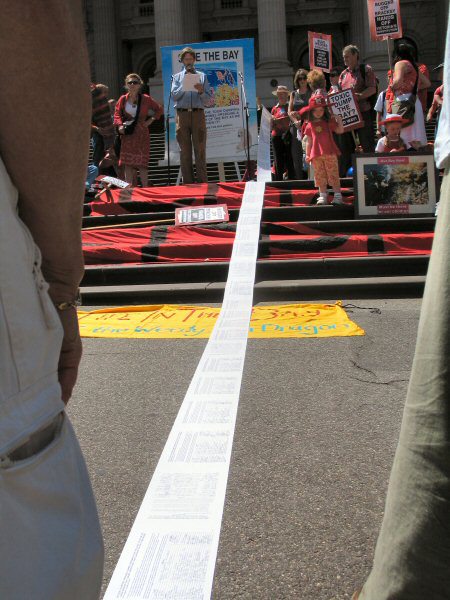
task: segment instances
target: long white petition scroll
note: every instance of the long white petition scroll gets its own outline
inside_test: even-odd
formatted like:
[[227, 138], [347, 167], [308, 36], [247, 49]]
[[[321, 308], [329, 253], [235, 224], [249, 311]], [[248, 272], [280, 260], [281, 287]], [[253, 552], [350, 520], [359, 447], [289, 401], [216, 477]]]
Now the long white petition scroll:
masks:
[[246, 183], [221, 312], [186, 394], [103, 600], [127, 599], [174, 600], [205, 600], [210, 597], [217, 552], [244, 363], [251, 312], [260, 223], [267, 169], [257, 173], [259, 181]]

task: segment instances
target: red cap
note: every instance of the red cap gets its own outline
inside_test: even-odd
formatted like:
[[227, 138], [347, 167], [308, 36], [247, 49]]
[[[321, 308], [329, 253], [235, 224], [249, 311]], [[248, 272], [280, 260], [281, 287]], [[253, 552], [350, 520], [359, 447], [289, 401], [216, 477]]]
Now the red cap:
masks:
[[390, 123], [399, 123], [403, 125], [408, 124], [411, 122], [409, 120], [405, 119], [399, 115], [392, 114], [388, 114], [385, 119], [386, 120], [380, 121], [379, 125], [384, 126], [385, 126]]

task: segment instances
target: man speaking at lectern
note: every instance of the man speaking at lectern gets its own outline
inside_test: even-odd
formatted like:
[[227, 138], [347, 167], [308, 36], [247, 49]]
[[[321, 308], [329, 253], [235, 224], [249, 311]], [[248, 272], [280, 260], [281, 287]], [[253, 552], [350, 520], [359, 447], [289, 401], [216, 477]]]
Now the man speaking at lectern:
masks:
[[204, 108], [211, 95], [211, 89], [207, 78], [205, 74], [195, 69], [195, 51], [189, 47], [185, 47], [180, 54], [180, 60], [184, 66], [181, 72], [173, 75], [171, 91], [176, 111], [176, 136], [180, 149], [180, 161], [183, 184], [194, 183], [194, 176], [192, 160], [192, 146], [194, 150], [196, 169], [197, 183], [207, 183], [206, 156], [206, 139], [207, 135]]

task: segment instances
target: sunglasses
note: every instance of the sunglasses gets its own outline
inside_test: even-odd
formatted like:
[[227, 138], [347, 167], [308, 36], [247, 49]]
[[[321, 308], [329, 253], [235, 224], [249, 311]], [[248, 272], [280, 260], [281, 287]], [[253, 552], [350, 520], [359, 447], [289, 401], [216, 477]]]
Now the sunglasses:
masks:
[[301, 76], [297, 78], [299, 79], [297, 80], [307, 80], [307, 77], [303, 76]]
[[140, 82], [138, 81], [129, 81], [128, 80], [127, 85], [140, 85]]

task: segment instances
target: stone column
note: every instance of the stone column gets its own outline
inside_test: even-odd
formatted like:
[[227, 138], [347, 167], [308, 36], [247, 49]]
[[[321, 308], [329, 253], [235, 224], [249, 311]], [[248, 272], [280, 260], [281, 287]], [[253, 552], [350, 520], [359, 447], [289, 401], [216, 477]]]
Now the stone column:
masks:
[[183, 4], [182, 0], [154, 0], [154, 18], [156, 57], [157, 65], [154, 78], [149, 79], [150, 93], [157, 101], [162, 102], [163, 98], [162, 67], [161, 64], [161, 47], [173, 45], [182, 44], [184, 40], [183, 29]]
[[185, 2], [183, 5], [183, 10], [184, 40], [188, 44], [201, 41], [201, 36], [199, 15], [198, 8], [198, 0], [190, 0], [190, 2]]
[[263, 101], [272, 103], [277, 102], [271, 93], [274, 89], [270, 82], [275, 79], [279, 85], [287, 85], [291, 90], [293, 76], [292, 69], [287, 58], [286, 10], [285, 5], [285, 0], [258, 0], [257, 6], [258, 10], [259, 59], [257, 71], [257, 94]]
[[382, 86], [385, 84], [385, 74], [389, 68], [388, 47], [386, 41], [375, 42], [371, 40], [369, 26], [367, 3], [360, 0], [351, 0], [350, 7], [350, 43], [354, 44], [360, 48], [360, 58], [361, 62], [370, 64], [376, 72]]
[[155, 39], [157, 63], [157, 68], [155, 73], [155, 77], [161, 76], [161, 53], [160, 48], [163, 46], [169, 46], [183, 43], [183, 4], [182, 0], [155, 0], [154, 5]]
[[92, 5], [93, 13], [94, 47], [95, 73], [96, 83], [102, 83], [109, 86], [111, 97], [118, 97], [120, 85], [119, 76], [119, 63], [116, 33], [115, 4], [115, 0], [95, 0]]

